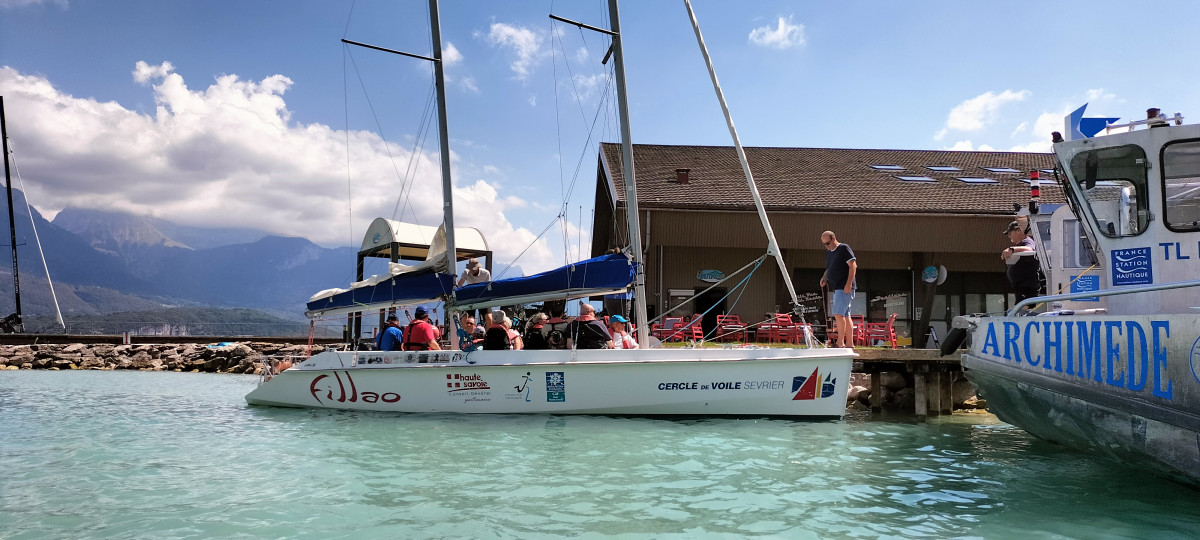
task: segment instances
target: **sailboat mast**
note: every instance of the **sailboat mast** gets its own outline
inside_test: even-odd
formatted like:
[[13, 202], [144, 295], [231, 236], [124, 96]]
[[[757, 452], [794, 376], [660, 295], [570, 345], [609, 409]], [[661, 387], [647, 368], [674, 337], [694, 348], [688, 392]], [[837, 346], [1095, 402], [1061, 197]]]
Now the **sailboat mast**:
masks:
[[621, 34], [617, 0], [609, 0], [609, 7], [612, 30], [612, 45], [623, 160], [624, 183], [626, 194], [626, 214], [631, 248], [634, 259], [637, 263], [634, 293], [634, 316], [637, 323], [637, 340], [641, 348], [648, 347], [649, 332], [645, 291], [645, 277], [636, 188], [634, 163], [629, 116]]
[[[440, 21], [437, 0], [430, 0], [429, 4], [436, 96], [437, 103], [443, 191], [444, 220], [447, 266], [446, 273], [457, 275], [457, 254], [455, 242], [455, 234], [451, 169], [451, 155], [450, 155], [443, 57], [441, 41]], [[457, 335], [454, 317], [447, 313], [445, 322], [452, 348], [457, 348]]]
[[0, 137], [3, 141], [2, 146], [4, 157], [4, 168], [6, 184], [10, 233], [10, 240], [12, 259], [15, 303], [15, 315], [14, 328], [21, 332], [22, 318], [22, 313], [20, 295], [20, 287], [18, 271], [18, 261], [13, 200], [9, 162], [9, 152], [5, 116], [2, 96], [0, 96]]
[[768, 254], [774, 256], [795, 309], [799, 309], [799, 301], [788, 270], [777, 241], [755, 182], [744, 150], [742, 146], [729, 109], [716, 75], [714, 67], [700, 30], [696, 16], [689, 0], [684, 0], [700, 48], [706, 63], [714, 89], [723, 111], [729, 131], [734, 143], [737, 155], [740, 161], [760, 219], [768, 240]]

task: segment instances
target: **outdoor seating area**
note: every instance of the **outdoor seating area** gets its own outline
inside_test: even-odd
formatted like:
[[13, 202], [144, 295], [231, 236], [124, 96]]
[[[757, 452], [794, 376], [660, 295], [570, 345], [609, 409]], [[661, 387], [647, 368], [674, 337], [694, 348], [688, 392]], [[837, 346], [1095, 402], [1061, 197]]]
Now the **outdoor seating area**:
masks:
[[[662, 342], [708, 341], [742, 343], [754, 342], [801, 345], [805, 342], [805, 335], [815, 335], [815, 330], [820, 327], [807, 322], [801, 323], [794, 321], [791, 315], [786, 313], [768, 314], [764, 322], [756, 323], [744, 321], [737, 314], [717, 315], [717, 326], [712, 335], [706, 337], [702, 325], [702, 315], [687, 317], [666, 317], [662, 321], [651, 325], [650, 334]], [[898, 315], [893, 312], [885, 322], [868, 322], [862, 314], [852, 316], [855, 325], [854, 346], [881, 346], [895, 349], [899, 347], [894, 325]], [[831, 318], [825, 327], [827, 343], [833, 343], [838, 337]]]

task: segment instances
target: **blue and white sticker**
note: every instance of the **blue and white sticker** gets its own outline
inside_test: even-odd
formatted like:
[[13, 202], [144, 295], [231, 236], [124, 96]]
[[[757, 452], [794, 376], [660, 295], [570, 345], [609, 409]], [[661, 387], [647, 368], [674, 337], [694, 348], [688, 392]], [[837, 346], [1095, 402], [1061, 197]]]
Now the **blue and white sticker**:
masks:
[[1149, 284], [1153, 283], [1151, 253], [1151, 247], [1141, 247], [1137, 248], [1112, 250], [1112, 282], [1114, 286], [1126, 285]]

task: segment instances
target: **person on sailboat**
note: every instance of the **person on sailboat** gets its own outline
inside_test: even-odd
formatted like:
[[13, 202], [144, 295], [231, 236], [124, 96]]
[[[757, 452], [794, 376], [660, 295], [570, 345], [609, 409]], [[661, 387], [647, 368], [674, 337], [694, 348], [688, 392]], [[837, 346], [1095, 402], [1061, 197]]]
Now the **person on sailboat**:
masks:
[[376, 339], [376, 346], [377, 350], [386, 351], [392, 351], [401, 350], [401, 345], [403, 342], [403, 333], [401, 329], [398, 316], [394, 313], [387, 315], [384, 328], [378, 335]]
[[854, 253], [848, 244], [840, 243], [832, 231], [824, 231], [821, 236], [821, 242], [828, 251], [826, 255], [826, 270], [819, 282], [821, 287], [828, 285], [833, 292], [833, 312], [837, 335], [836, 347], [853, 348], [854, 325], [851, 316], [851, 304], [856, 288], [856, 279], [857, 261]]
[[522, 338], [524, 349], [531, 350], [545, 350], [550, 348], [543, 329], [549, 318], [545, 313], [537, 312], [530, 319], [527, 324], [525, 332]]
[[457, 282], [457, 287], [491, 281], [491, 274], [487, 269], [482, 267], [477, 258], [471, 258], [468, 261], [465, 269]]
[[603, 323], [597, 320], [595, 316], [595, 307], [585, 302], [580, 303], [580, 315], [567, 326], [567, 349], [573, 349], [577, 348], [584, 349], [614, 349], [614, 343]]
[[477, 325], [475, 317], [468, 312], [461, 317], [459, 326], [456, 330], [458, 335], [461, 350], [468, 352], [472, 352], [481, 348], [485, 335], [483, 328]]
[[493, 310], [491, 314], [491, 320], [488, 325], [482, 345], [484, 350], [519, 350], [523, 348], [523, 344], [520, 333], [511, 328], [511, 321], [502, 310]]
[[610, 316], [610, 332], [615, 349], [637, 349], [639, 346], [636, 340], [626, 331], [626, 327], [628, 320], [620, 314]]
[[544, 307], [548, 311], [550, 316], [541, 329], [549, 348], [561, 350], [567, 348], [566, 339], [566, 329], [571, 320], [565, 317], [566, 300], [551, 300], [545, 302]]
[[404, 332], [404, 350], [413, 351], [440, 350], [440, 346], [437, 341], [437, 331], [429, 321], [429, 315], [424, 307], [417, 307], [414, 313], [414, 317]]

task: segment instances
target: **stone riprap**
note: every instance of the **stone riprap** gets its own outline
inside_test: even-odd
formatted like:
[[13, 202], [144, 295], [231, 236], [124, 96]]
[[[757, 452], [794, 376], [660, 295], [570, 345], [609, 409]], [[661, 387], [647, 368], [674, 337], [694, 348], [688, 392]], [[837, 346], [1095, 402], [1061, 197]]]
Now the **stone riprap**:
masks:
[[[225, 345], [179, 344], [146, 344], [124, 345], [100, 344], [45, 344], [0, 346], [0, 369], [59, 369], [178, 371], [221, 373], [245, 373], [254, 374], [262, 372], [264, 359], [285, 356], [304, 358], [308, 355], [308, 346], [253, 342], [239, 342]], [[312, 354], [325, 350], [324, 346], [315, 346]]]

